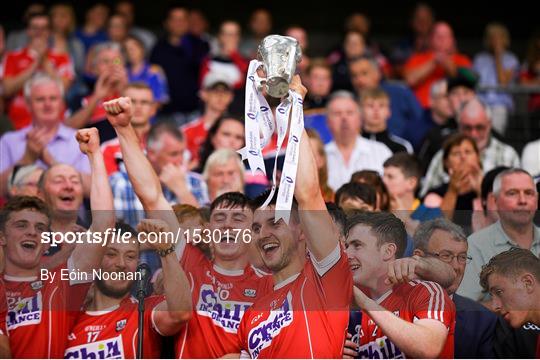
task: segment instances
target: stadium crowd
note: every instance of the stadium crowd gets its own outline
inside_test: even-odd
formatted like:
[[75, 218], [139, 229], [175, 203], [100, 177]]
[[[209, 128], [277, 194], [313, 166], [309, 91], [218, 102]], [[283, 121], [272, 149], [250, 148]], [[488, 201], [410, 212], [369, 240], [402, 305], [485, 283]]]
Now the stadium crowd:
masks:
[[[279, 184], [289, 138], [278, 153], [276, 133], [262, 152], [267, 173], [252, 171], [237, 151], [245, 146], [244, 106], [247, 68], [263, 38], [276, 32], [270, 11], [261, 8], [252, 12], [246, 35], [238, 21], [229, 18], [217, 25], [214, 35], [203, 11], [173, 4], [164, 15], [163, 37], [137, 25], [133, 1], [119, 0], [112, 7], [96, 1], [86, 11], [83, 23], [77, 23], [74, 7], [68, 3], [30, 4], [23, 16], [25, 28], [8, 32], [0, 24], [0, 358], [136, 358], [141, 342], [145, 358], [540, 358], [540, 138], [531, 138], [540, 134], [540, 33], [532, 34], [527, 55], [521, 59], [511, 51], [509, 29], [497, 21], [485, 25], [484, 48], [471, 56], [460, 52], [451, 24], [437, 19], [430, 5], [418, 2], [410, 16], [410, 33], [388, 50], [372, 39], [368, 15], [354, 12], [344, 22], [343, 40], [324, 56], [313, 56], [309, 47], [309, 32], [297, 23], [278, 32], [297, 39], [304, 54], [289, 88], [302, 98], [305, 128], [298, 146], [298, 168], [289, 222], [277, 216], [278, 191], [270, 190]], [[508, 137], [517, 128], [515, 113], [520, 105], [532, 120], [518, 148]], [[528, 102], [517, 104], [511, 88], [529, 89]], [[149, 285], [135, 277], [144, 263], [150, 270]], [[65, 241], [52, 245], [51, 234], [60, 234]], [[266, 97], [274, 113], [280, 100]], [[150, 242], [151, 234], [165, 236]]]

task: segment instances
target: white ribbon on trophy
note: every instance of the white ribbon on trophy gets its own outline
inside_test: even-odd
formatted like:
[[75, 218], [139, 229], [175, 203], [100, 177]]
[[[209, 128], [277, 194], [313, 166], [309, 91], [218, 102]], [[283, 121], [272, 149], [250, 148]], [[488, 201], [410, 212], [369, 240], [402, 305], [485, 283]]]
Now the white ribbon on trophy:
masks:
[[[299, 143], [304, 128], [303, 103], [301, 96], [288, 88], [297, 64], [300, 60], [301, 54], [298, 42], [290, 37], [272, 35], [265, 38], [259, 47], [259, 57], [264, 61], [254, 60], [250, 62], [246, 81], [245, 124], [245, 147], [238, 151], [242, 156], [242, 160], [247, 159], [253, 175], [259, 170], [266, 174], [262, 150], [271, 140], [273, 134], [277, 129], [277, 147], [274, 162], [272, 185], [271, 192], [262, 207], [266, 207], [274, 195], [276, 188], [277, 158], [280, 152], [289, 127], [289, 118], [292, 109], [291, 124], [285, 158], [276, 205], [275, 221], [282, 219], [289, 223], [297, 171], [299, 152]], [[268, 95], [283, 99], [276, 109], [275, 120], [269, 105], [262, 93], [263, 86], [267, 86]], [[257, 69], [262, 66], [268, 76], [264, 79], [258, 76]]]

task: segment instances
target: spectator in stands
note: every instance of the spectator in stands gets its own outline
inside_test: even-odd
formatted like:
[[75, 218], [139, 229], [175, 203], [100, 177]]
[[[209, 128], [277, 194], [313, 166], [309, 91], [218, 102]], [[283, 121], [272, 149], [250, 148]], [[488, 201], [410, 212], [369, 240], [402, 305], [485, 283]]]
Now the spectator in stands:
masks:
[[419, 200], [416, 196], [416, 192], [419, 186], [421, 178], [421, 171], [419, 161], [412, 155], [402, 152], [393, 155], [383, 163], [384, 169], [383, 181], [387, 189], [390, 196], [390, 210], [404, 222], [408, 234], [412, 235], [416, 229], [420, 222], [430, 220], [442, 216], [442, 214], [439, 208], [428, 207]]
[[476, 198], [473, 202], [472, 227], [473, 233], [491, 225], [499, 220], [494, 197], [492, 196], [493, 192], [493, 186], [494, 180], [499, 173], [510, 168], [503, 166], [499, 166], [485, 173], [482, 180], [481, 187], [481, 193], [480, 198]]
[[39, 2], [31, 2], [25, 9], [22, 17], [19, 22], [25, 26], [25, 27], [21, 29], [16, 29], [11, 31], [7, 34], [6, 45], [6, 50], [12, 51], [21, 49], [28, 45], [28, 41], [27, 28], [28, 21], [31, 15], [36, 14], [41, 14], [46, 12], [46, 8], [44, 4]]
[[38, 182], [40, 177], [43, 172], [43, 169], [34, 164], [30, 165], [22, 166], [18, 168], [13, 170], [12, 174], [10, 174], [8, 184], [8, 191], [10, 197], [17, 196], [37, 196], [38, 192]]
[[[473, 68], [479, 75], [479, 86], [484, 87], [500, 87], [504, 88], [516, 82], [519, 75], [519, 61], [515, 55], [508, 50], [510, 43], [510, 35], [508, 29], [503, 25], [499, 23], [491, 23], [486, 26], [484, 37], [486, 51], [480, 53], [475, 56], [473, 64]], [[513, 108], [513, 100], [510, 94], [502, 92], [501, 89], [490, 89], [492, 90], [483, 91], [478, 95], [488, 106], [493, 114], [492, 119], [494, 129], [503, 136], [506, 130], [508, 117]]]
[[88, 8], [85, 14], [85, 22], [83, 26], [76, 30], [75, 35], [83, 43], [86, 53], [95, 45], [109, 40], [105, 29], [109, 16], [109, 12], [110, 10], [108, 6], [101, 2], [97, 2]]
[[207, 44], [189, 33], [189, 12], [185, 7], [174, 6], [169, 9], [165, 22], [166, 35], [157, 42], [151, 53], [150, 62], [161, 66], [165, 72], [169, 86], [170, 102], [161, 109], [161, 113], [171, 116], [178, 126], [182, 125], [188, 121], [189, 114], [197, 108], [197, 97], [200, 63], [209, 50]]
[[74, 130], [62, 124], [61, 117], [63, 90], [62, 84], [58, 79], [42, 74], [38, 74], [25, 83], [24, 90], [25, 97], [32, 115], [32, 124], [20, 130], [6, 133], [0, 140], [0, 196], [6, 196], [8, 177], [15, 166], [21, 166], [36, 164], [43, 168], [47, 168], [60, 161], [76, 168], [82, 175], [85, 194], [89, 194], [90, 184], [89, 174], [90, 170], [88, 159], [78, 149]]
[[323, 143], [318, 133], [313, 129], [306, 129], [306, 132], [309, 138], [311, 147], [313, 151], [313, 153], [318, 169], [319, 182], [321, 187], [321, 191], [326, 202], [334, 202], [334, 192], [328, 184], [328, 166], [327, 159]]
[[465, 269], [470, 258], [467, 254], [468, 246], [467, 239], [463, 231], [459, 226], [444, 218], [440, 218], [420, 224], [414, 236], [415, 256], [428, 257], [434, 256], [451, 265], [457, 275], [451, 286], [446, 288], [456, 307], [456, 322], [454, 344], [454, 358], [494, 358], [493, 345], [495, 328], [497, 321], [497, 317], [485, 307], [472, 300], [455, 293], [463, 279]]
[[[526, 58], [521, 71], [520, 80], [521, 84], [527, 85], [540, 86], [540, 31], [536, 31], [529, 40]], [[531, 112], [540, 110], [540, 94], [532, 94], [529, 99], [528, 108]]]
[[191, 8], [189, 15], [189, 32], [194, 36], [198, 38], [209, 46], [210, 51], [217, 51], [218, 49], [217, 39], [209, 33], [209, 23], [207, 18], [203, 11], [199, 9]]
[[273, 23], [272, 14], [266, 9], [260, 8], [253, 11], [250, 17], [249, 24], [249, 35], [243, 39], [239, 49], [242, 55], [249, 60], [256, 58], [257, 50], [260, 43], [266, 36], [271, 34]]
[[471, 67], [471, 63], [468, 57], [457, 52], [455, 41], [452, 29], [449, 24], [442, 22], [437, 22], [433, 27], [430, 42], [430, 51], [414, 53], [409, 59], [405, 65], [404, 72], [404, 77], [409, 86], [413, 89], [418, 100], [424, 108], [428, 107], [429, 92], [432, 84], [436, 81], [449, 76], [455, 76], [459, 67]]
[[422, 109], [420, 105], [411, 90], [405, 86], [396, 84], [391, 84], [383, 79], [382, 74], [376, 61], [373, 57], [366, 56], [362, 56], [351, 61], [349, 65], [351, 80], [355, 90], [356, 94], [360, 96], [363, 90], [380, 87], [390, 96], [391, 116], [388, 122], [388, 129], [391, 134], [402, 137], [406, 134], [406, 129], [412, 124], [416, 123], [422, 115]]
[[3, 86], [4, 96], [12, 98], [8, 106], [8, 114], [16, 131], [31, 124], [32, 116], [24, 99], [23, 90], [25, 82], [38, 72], [45, 72], [48, 76], [61, 79], [64, 89], [68, 89], [75, 77], [73, 64], [68, 53], [57, 53], [49, 48], [50, 26], [49, 17], [44, 13], [35, 13], [29, 16], [27, 27], [28, 45], [22, 49], [7, 52], [0, 74]]
[[129, 0], [119, 0], [116, 4], [115, 8], [115, 12], [122, 15], [125, 19], [128, 31], [128, 34], [137, 37], [144, 44], [145, 54], [149, 54], [150, 50], [152, 49], [156, 42], [156, 36], [150, 31], [142, 27], [136, 26], [135, 21], [135, 16], [136, 10], [133, 1]]
[[390, 99], [387, 93], [380, 88], [367, 89], [362, 92], [360, 98], [360, 106], [362, 114], [362, 137], [383, 143], [394, 153], [401, 152], [413, 153], [412, 145], [406, 140], [390, 133], [387, 127], [387, 123], [391, 115], [390, 104]]
[[458, 294], [477, 301], [488, 301], [487, 293], [483, 292], [479, 282], [479, 275], [483, 265], [488, 263], [492, 257], [511, 248], [516, 247], [530, 250], [535, 254], [540, 254], [540, 229], [533, 222], [534, 214], [538, 207], [538, 194], [533, 180], [529, 173], [521, 169], [514, 168], [502, 172], [494, 179], [493, 194], [499, 217], [499, 221], [473, 234], [468, 238], [469, 244], [468, 255], [473, 259], [466, 269], [464, 279], [458, 290]]
[[[482, 170], [485, 172], [499, 166], [519, 167], [520, 161], [516, 151], [509, 145], [502, 142], [491, 135], [491, 116], [489, 110], [476, 97], [462, 105], [457, 117], [458, 123], [458, 132], [471, 137], [474, 141], [480, 153], [480, 157], [482, 164]], [[425, 195], [428, 189], [437, 187], [447, 180], [448, 178], [444, 171], [442, 158], [443, 156], [443, 151], [438, 151], [433, 158], [429, 166], [424, 182], [421, 195]]]
[[107, 33], [109, 40], [116, 43], [121, 44], [125, 41], [128, 35], [128, 27], [126, 18], [123, 15], [115, 13], [108, 20], [107, 29]]
[[430, 93], [430, 107], [425, 109], [419, 124], [413, 124], [406, 130], [407, 138], [411, 139], [412, 144], [416, 150], [422, 166], [422, 173], [425, 173], [431, 160], [440, 148], [444, 138], [456, 131], [457, 125], [453, 116], [454, 114], [448, 94], [448, 83], [446, 79], [433, 82]]
[[328, 102], [327, 107], [328, 126], [332, 134], [333, 140], [325, 146], [325, 150], [328, 162], [328, 174], [329, 172], [328, 184], [332, 189], [336, 190], [345, 183], [349, 182], [353, 173], [358, 170], [367, 169], [372, 169], [382, 173], [382, 164], [387, 158], [391, 156], [391, 151], [384, 144], [366, 139], [360, 136], [361, 123], [361, 114], [359, 106], [352, 93], [344, 91], [338, 91], [332, 95]]
[[450, 136], [445, 142], [443, 146], [443, 164], [445, 172], [449, 175], [450, 180], [437, 187], [429, 189], [424, 199], [424, 203], [434, 206], [440, 207], [447, 217], [470, 232], [471, 219], [474, 200], [480, 197], [483, 174], [479, 151], [475, 141], [470, 137], [464, 134], [457, 133]]
[[[172, 124], [165, 122], [153, 126], [148, 134], [146, 142], [147, 154], [148, 159], [162, 183], [164, 196], [171, 204], [179, 202], [199, 207], [208, 203], [208, 197], [206, 184], [200, 175], [185, 170], [183, 166], [185, 143], [182, 133]], [[124, 167], [109, 177], [115, 201], [115, 208], [118, 218], [129, 224], [136, 224], [144, 217], [142, 205], [135, 194]], [[123, 104], [129, 111], [126, 116], [132, 118], [132, 105], [129, 98], [121, 98], [104, 104], [106, 108], [109, 104], [117, 104], [121, 99]], [[115, 107], [110, 111], [116, 111]]]
[[234, 95], [232, 87], [232, 81], [216, 70], [207, 74], [203, 80], [202, 87], [199, 92], [199, 96], [204, 105], [203, 113], [199, 118], [185, 125], [182, 129], [187, 142], [186, 145], [190, 155], [190, 167], [195, 168], [199, 161], [200, 152], [201, 146], [208, 136], [208, 131], [216, 122], [220, 117], [224, 115], [233, 100]]
[[300, 63], [296, 66], [303, 81], [305, 81], [306, 71], [310, 64], [311, 60], [308, 52], [308, 48], [309, 44], [307, 32], [305, 28], [299, 25], [290, 25], [285, 31], [285, 35], [293, 38], [297, 40], [299, 44], [300, 48], [302, 52], [302, 57]]
[[535, 177], [540, 177], [540, 139], [527, 143], [523, 150], [522, 155], [522, 165], [525, 170]]
[[209, 199], [212, 201], [219, 196], [228, 192], [237, 192], [244, 193], [244, 166], [236, 151], [226, 148], [221, 148], [212, 153], [206, 162], [203, 173], [203, 177], [207, 183]]
[[355, 172], [351, 176], [351, 182], [355, 182], [371, 186], [375, 189], [376, 193], [376, 211], [390, 211], [391, 207], [391, 199], [388, 190], [385, 185], [382, 177], [379, 172], [372, 170], [363, 170]]
[[346, 212], [350, 212], [353, 210], [367, 211], [372, 212], [376, 210], [376, 190], [371, 186], [366, 184], [353, 182], [350, 182], [343, 185], [336, 191], [335, 200], [336, 204]]
[[[146, 148], [146, 138], [151, 127], [150, 121], [156, 112], [157, 106], [154, 99], [152, 90], [146, 83], [135, 82], [127, 85], [122, 95], [131, 99], [132, 111], [131, 124], [139, 141], [142, 150]], [[122, 156], [118, 137], [103, 143], [101, 147], [108, 176], [120, 170], [119, 169], [122, 162]]]
[[308, 93], [304, 102], [304, 120], [306, 129], [312, 128], [317, 131], [322, 140], [325, 144], [331, 141], [332, 137], [327, 125], [326, 110], [326, 105], [332, 86], [332, 70], [324, 58], [317, 58], [311, 60], [305, 72], [303, 83], [305, 83], [308, 90]]
[[392, 50], [391, 59], [394, 70], [394, 75], [399, 78], [402, 78], [403, 74], [403, 67], [412, 54], [428, 51], [430, 46], [430, 38], [433, 25], [435, 21], [435, 15], [432, 8], [426, 3], [421, 2], [416, 4], [410, 18], [410, 34], [398, 41], [397, 45]]
[[128, 81], [127, 73], [125, 67], [120, 44], [112, 42], [107, 42], [96, 45], [90, 52], [89, 57], [92, 63], [91, 73], [97, 80], [94, 85], [93, 93], [83, 99], [83, 107], [65, 121], [67, 125], [74, 128], [81, 128], [91, 124], [99, 129], [101, 141], [107, 141], [115, 137], [114, 131], [106, 120], [106, 113], [102, 103], [117, 97], [123, 92]]
[[229, 149], [235, 151], [241, 149], [244, 145], [245, 140], [244, 133], [244, 122], [238, 117], [228, 115], [224, 115], [217, 120], [208, 131], [206, 138], [200, 148], [199, 155], [199, 161], [196, 168], [196, 172], [202, 173], [206, 165], [208, 159], [214, 151], [221, 149]]
[[123, 44], [127, 60], [127, 74], [129, 82], [144, 82], [152, 89], [154, 101], [161, 105], [167, 103], [169, 100], [169, 94], [167, 80], [164, 71], [159, 65], [151, 64], [146, 60], [144, 44], [139, 38], [134, 35], [128, 35]]

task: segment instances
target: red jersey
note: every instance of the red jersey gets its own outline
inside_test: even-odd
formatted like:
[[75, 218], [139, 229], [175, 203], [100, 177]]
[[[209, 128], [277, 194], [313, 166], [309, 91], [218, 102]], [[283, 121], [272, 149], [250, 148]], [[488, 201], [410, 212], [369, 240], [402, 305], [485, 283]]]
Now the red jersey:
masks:
[[7, 335], [6, 324], [6, 317], [1, 314], [7, 314], [7, 302], [5, 294], [5, 286], [3, 283], [2, 279], [0, 279], [0, 316], [0, 329], [0, 335]]
[[[103, 155], [106, 169], [109, 176], [118, 171], [119, 171], [119, 167], [118, 162], [123, 158], [121, 151], [120, 143], [118, 138], [114, 138], [105, 142], [101, 145], [101, 151]], [[145, 143], [143, 140], [140, 145], [141, 145], [141, 149], [145, 150]]]
[[243, 357], [260, 358], [341, 358], [348, 324], [348, 311], [352, 293], [352, 277], [347, 258], [339, 246], [335, 251], [317, 265], [309, 259], [300, 273], [275, 286], [274, 291], [258, 300], [246, 313], [240, 324], [239, 339]]
[[[68, 344], [63, 357], [67, 359], [72, 358], [95, 359], [114, 358], [118, 359], [127, 358], [135, 358], [137, 354], [138, 338], [138, 301], [132, 297], [127, 297], [118, 305], [108, 310], [100, 311], [91, 311], [81, 312], [68, 338]], [[155, 307], [165, 300], [163, 296], [153, 296], [145, 299], [143, 353], [143, 358], [159, 358], [161, 350], [161, 337], [154, 323], [153, 316]]]
[[240, 322], [247, 308], [251, 306], [255, 299], [271, 289], [272, 280], [271, 276], [259, 274], [250, 266], [240, 271], [227, 271], [216, 266], [196, 247], [188, 244], [184, 247], [181, 264], [190, 282], [194, 309], [193, 317], [177, 336], [175, 340], [175, 350], [177, 358], [218, 358], [230, 353], [239, 353], [237, 333]]
[[202, 145], [206, 139], [208, 133], [209, 127], [205, 124], [204, 119], [201, 117], [194, 121], [182, 127], [182, 129], [186, 142], [186, 146], [189, 151], [191, 155], [191, 159], [195, 160], [199, 160], [199, 152]]
[[[7, 52], [3, 66], [3, 73], [0, 74], [0, 78], [14, 77], [19, 75], [30, 67], [36, 60], [36, 53], [28, 48], [24, 48], [19, 50]], [[31, 116], [22, 91], [21, 89], [12, 99], [8, 106], [8, 114], [16, 130], [21, 129], [31, 124]], [[60, 77], [67, 79], [73, 79], [75, 75], [73, 64], [68, 53], [56, 53], [49, 49], [45, 57], [50, 61]]]
[[[429, 107], [429, 95], [432, 84], [436, 81], [444, 78], [447, 76], [445, 70], [441, 65], [437, 64], [435, 68], [427, 77], [412, 88], [418, 100], [424, 108]], [[433, 60], [435, 55], [432, 51], [413, 54], [405, 65], [405, 71], [409, 71], [414, 70]], [[467, 56], [460, 54], [452, 54], [452, 62], [458, 67], [465, 67], [470, 68], [472, 65], [470, 60]]]
[[[448, 337], [439, 358], [453, 358], [454, 348], [455, 305], [443, 288], [437, 283], [425, 281], [410, 281], [412, 282], [397, 285], [377, 301], [381, 306], [408, 322], [412, 322], [422, 319], [433, 319], [442, 322], [448, 329]], [[359, 358], [406, 358], [405, 354], [383, 334], [381, 330], [364, 311], [362, 315], [361, 326], [357, 327], [357, 331], [352, 340], [359, 344]]]
[[[67, 344], [67, 337], [77, 315], [80, 310], [91, 282], [82, 284], [60, 279], [62, 269], [67, 270], [67, 265], [63, 265], [50, 272], [55, 274], [54, 280], [40, 281], [38, 277], [20, 278], [4, 275], [5, 292], [7, 300], [7, 310], [0, 314], [5, 320], [13, 358], [62, 358]], [[74, 269], [70, 265], [68, 269]]]
[[[106, 119], [106, 112], [103, 106], [103, 103], [114, 99], [118, 98], [120, 95], [116, 93], [113, 94], [105, 97], [101, 100], [103, 101], [98, 102], [93, 112], [90, 117], [89, 122], [93, 124]], [[82, 106], [87, 108], [89, 100], [92, 95], [87, 95], [89, 96], [84, 97], [82, 101]]]

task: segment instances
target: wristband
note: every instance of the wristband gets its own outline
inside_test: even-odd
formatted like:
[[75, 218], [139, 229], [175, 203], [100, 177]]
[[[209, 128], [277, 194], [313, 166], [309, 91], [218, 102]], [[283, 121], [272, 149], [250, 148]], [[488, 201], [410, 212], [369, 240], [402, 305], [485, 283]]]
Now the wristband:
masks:
[[175, 251], [176, 246], [177, 245], [173, 244], [167, 249], [163, 250], [156, 250], [156, 251], [160, 257], [164, 257]]

